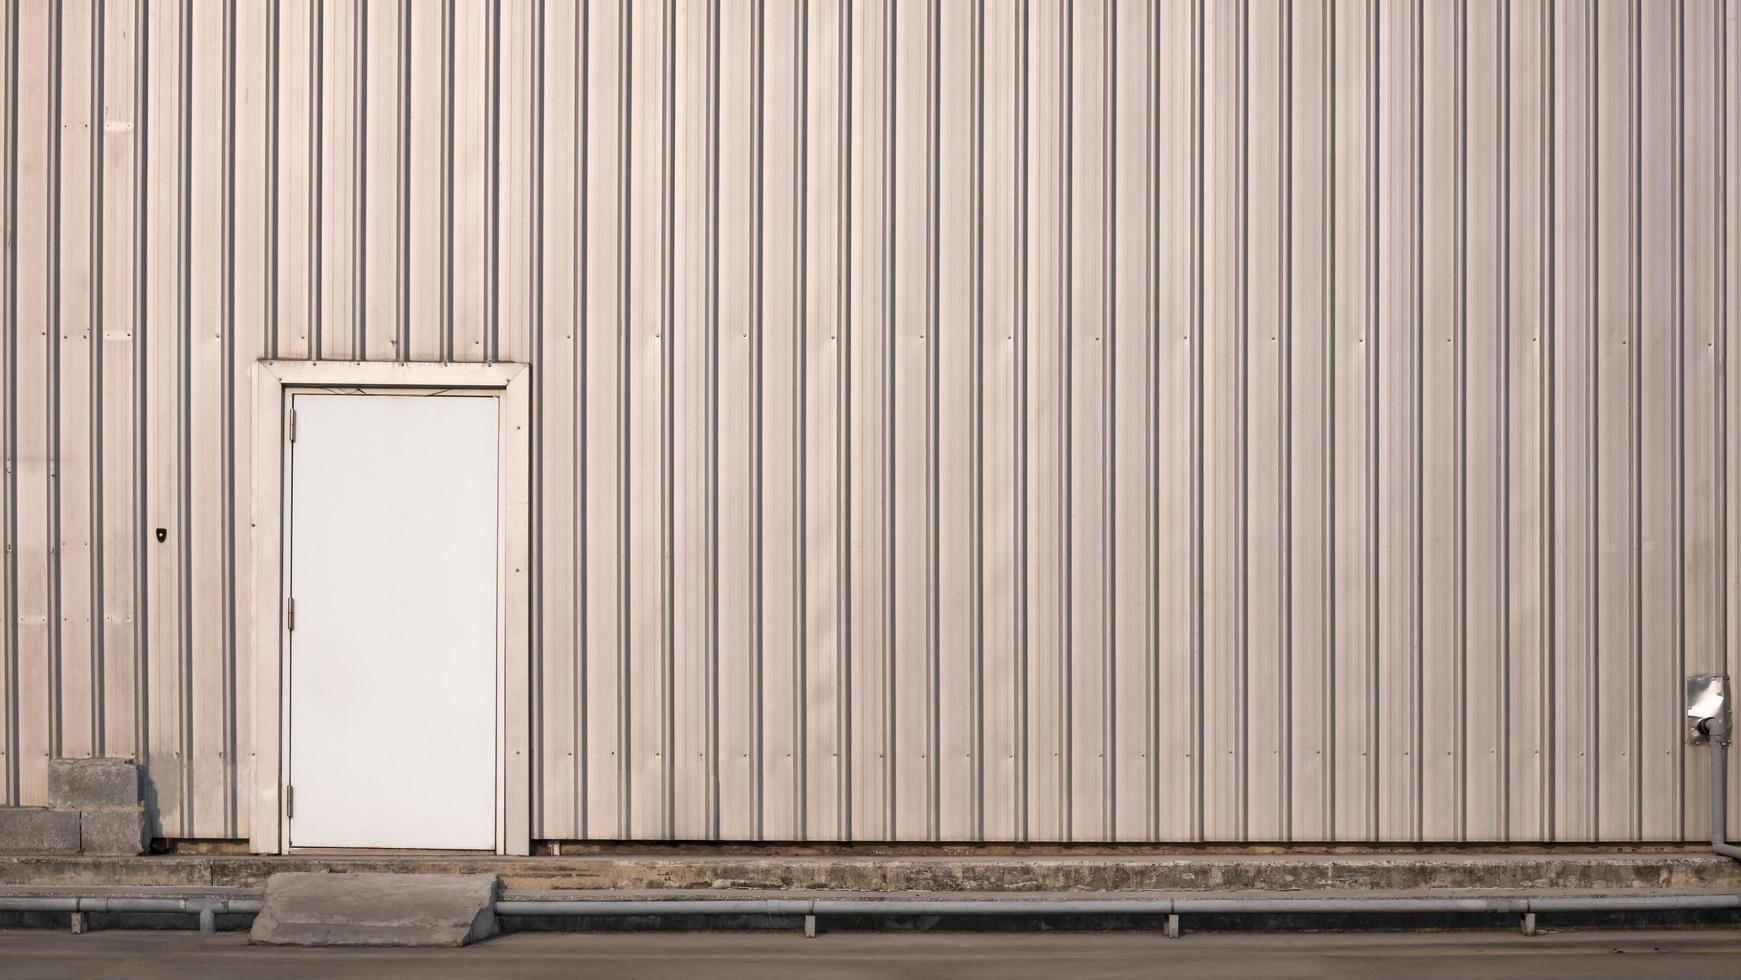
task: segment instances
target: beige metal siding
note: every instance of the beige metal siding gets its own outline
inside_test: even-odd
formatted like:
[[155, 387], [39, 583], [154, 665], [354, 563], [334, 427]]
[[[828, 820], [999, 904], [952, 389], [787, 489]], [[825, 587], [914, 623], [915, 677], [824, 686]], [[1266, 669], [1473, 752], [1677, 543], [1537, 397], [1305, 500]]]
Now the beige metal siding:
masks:
[[245, 837], [249, 826], [249, 367], [258, 358], [529, 361], [533, 366], [534, 838], [1670, 841], [1704, 834], [1704, 756], [1681, 748], [1680, 678], [1727, 668], [1741, 567], [1727, 347], [1737, 270], [1735, 0], [715, 0], [249, 0], [9, 0], [0, 6], [4, 223], [0, 802], [42, 802], [50, 755], [137, 754], [147, 762], [166, 837]]

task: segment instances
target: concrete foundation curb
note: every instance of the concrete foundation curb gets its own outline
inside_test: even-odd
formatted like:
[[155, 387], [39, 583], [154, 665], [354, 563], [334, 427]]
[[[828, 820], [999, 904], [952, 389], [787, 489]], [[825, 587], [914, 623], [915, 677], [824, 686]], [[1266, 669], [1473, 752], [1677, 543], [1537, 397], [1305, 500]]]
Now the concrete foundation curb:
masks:
[[684, 888], [802, 890], [841, 892], [1075, 892], [1263, 890], [1356, 891], [1433, 888], [1538, 889], [1726, 888], [1741, 891], [1741, 865], [1716, 855], [1688, 853], [1629, 853], [1625, 854], [1269, 855], [1140, 856], [891, 856], [593, 855], [576, 857], [242, 856], [153, 856], [129, 858], [47, 855], [0, 857], [0, 885], [193, 885], [262, 887], [271, 875], [282, 872], [496, 875], [510, 889], [644, 890]]
[[58, 808], [126, 808], [139, 806], [142, 802], [138, 767], [133, 760], [110, 758], [58, 758], [49, 761], [49, 795], [51, 805]]
[[149, 848], [148, 822], [143, 806], [80, 809], [80, 850], [87, 855], [130, 856], [144, 854]]
[[27, 807], [0, 807], [0, 854], [76, 854], [80, 845], [80, 819], [77, 811]]

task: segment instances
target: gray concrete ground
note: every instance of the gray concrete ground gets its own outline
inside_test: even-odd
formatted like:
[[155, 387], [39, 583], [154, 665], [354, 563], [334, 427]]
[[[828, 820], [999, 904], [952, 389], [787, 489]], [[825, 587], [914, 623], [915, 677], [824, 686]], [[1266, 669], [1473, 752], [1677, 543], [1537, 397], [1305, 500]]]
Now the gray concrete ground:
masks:
[[1512, 934], [1223, 934], [1168, 940], [1152, 934], [829, 934], [810, 941], [787, 933], [667, 934], [513, 934], [460, 950], [414, 950], [249, 947], [245, 935], [108, 931], [79, 936], [43, 931], [0, 931], [0, 978], [212, 978], [365, 977], [369, 980], [536, 977], [747, 978], [755, 979], [887, 977], [918, 978], [1120, 978], [1133, 977], [1252, 978], [1319, 976], [1359, 979], [1532, 978], [1741, 977], [1741, 931], [1682, 930], [1669, 932], [1575, 932], [1526, 938]]

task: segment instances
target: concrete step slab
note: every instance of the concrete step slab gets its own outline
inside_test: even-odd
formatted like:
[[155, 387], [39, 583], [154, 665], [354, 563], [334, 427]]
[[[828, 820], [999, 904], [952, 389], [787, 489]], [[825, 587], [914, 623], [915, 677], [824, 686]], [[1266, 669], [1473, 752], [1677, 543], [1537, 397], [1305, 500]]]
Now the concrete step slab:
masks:
[[136, 807], [142, 803], [139, 772], [136, 763], [130, 759], [97, 757], [93, 758], [52, 758], [49, 763], [49, 796], [51, 806], [62, 808], [89, 808]]
[[284, 873], [268, 878], [261, 912], [256, 916], [251, 935], [253, 943], [307, 946], [463, 946], [494, 935], [498, 930], [494, 909], [499, 883], [494, 874], [450, 875]]
[[145, 854], [149, 848], [148, 820], [143, 805], [80, 810], [80, 850], [88, 855], [133, 856]]
[[77, 854], [80, 846], [80, 814], [72, 810], [56, 810], [34, 807], [0, 807], [0, 854], [42, 855]]

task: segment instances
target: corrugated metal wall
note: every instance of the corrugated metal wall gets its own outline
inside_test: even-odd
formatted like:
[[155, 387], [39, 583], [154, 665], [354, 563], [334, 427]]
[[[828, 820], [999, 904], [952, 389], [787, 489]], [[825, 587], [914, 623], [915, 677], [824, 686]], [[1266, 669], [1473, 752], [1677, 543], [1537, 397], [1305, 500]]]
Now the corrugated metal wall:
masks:
[[4, 2], [4, 600], [1, 802], [41, 802], [47, 756], [138, 753], [148, 761], [166, 836], [236, 837], [247, 831], [248, 730], [248, 369], [255, 358], [522, 360], [535, 366], [535, 837], [788, 839], [1661, 840], [1703, 835], [1704, 757], [1680, 746], [1680, 678], [1727, 665], [1738, 583], [1728, 343], [1737, 282], [1735, 0], [1132, 0], [771, 0], [546, 2], [8, 0]]

